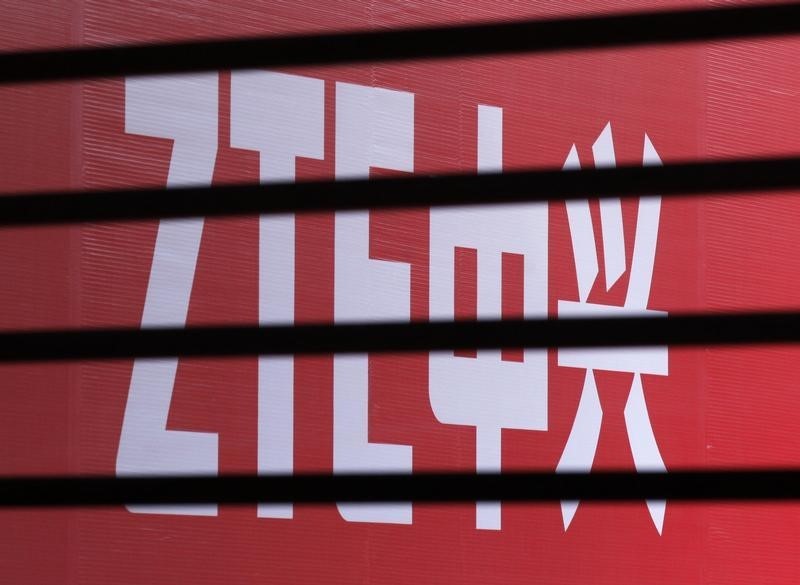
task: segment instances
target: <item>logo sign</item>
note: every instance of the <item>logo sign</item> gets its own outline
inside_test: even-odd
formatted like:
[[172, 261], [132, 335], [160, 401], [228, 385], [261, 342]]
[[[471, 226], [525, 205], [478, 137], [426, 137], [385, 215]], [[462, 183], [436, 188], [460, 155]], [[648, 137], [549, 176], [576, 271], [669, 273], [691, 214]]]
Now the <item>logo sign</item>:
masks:
[[[796, 347], [549, 349], [491, 349], [381, 354], [133, 360], [3, 367], [4, 400], [0, 415], [3, 472], [9, 475], [66, 474], [116, 475], [340, 473], [668, 471], [703, 468], [796, 466], [798, 460]], [[8, 189], [198, 185], [508, 171], [526, 168], [593, 168], [800, 152], [800, 82], [793, 73], [796, 39], [707, 46], [696, 45], [301, 69], [228, 71], [99, 81], [8, 90], [9, 125], [0, 142]], [[649, 315], [796, 307], [799, 238], [794, 197], [670, 199], [652, 195], [481, 207], [357, 211], [116, 223], [0, 232], [5, 287], [0, 287], [0, 309], [5, 327], [182, 327], [219, 324], [255, 325]], [[553, 582], [740, 583], [793, 580], [798, 533], [792, 504], [702, 504], [644, 500], [611, 504], [571, 501], [536, 503], [183, 505], [5, 512], [0, 574], [7, 582], [154, 583], [320, 583], [504, 583]], [[348, 0], [329, 6], [230, 1], [182, 6], [156, 1], [151, 10], [85, 3], [65, 26], [88, 44], [209, 36], [406, 26], [492, 16], [484, 3], [440, 4], [421, 11], [376, 2], [368, 10]], [[541, 7], [503, 6], [503, 19], [554, 16]], [[567, 1], [557, 14], [584, 14], [587, 7]], [[31, 39], [30, 19], [8, 27]], [[64, 39], [42, 35], [42, 46], [64, 46]], [[39, 22], [62, 22], [49, 12]]]
[[[433, 209], [430, 213], [429, 312], [430, 319], [503, 318], [517, 306], [528, 319], [547, 316], [548, 210], [545, 204], [521, 204], [488, 208]], [[499, 350], [461, 355], [457, 352], [434, 352], [430, 355], [428, 385], [431, 409], [440, 423], [475, 427], [477, 471], [502, 472], [502, 428], [547, 431], [548, 364], [545, 350]], [[324, 132], [324, 83], [320, 80], [281, 73], [250, 71], [231, 74], [231, 144], [258, 152], [261, 181], [294, 181], [297, 156], [323, 158]], [[218, 75], [129, 79], [126, 85], [126, 131], [174, 140], [167, 185], [192, 184], [195, 169], [206, 169], [199, 180], [210, 185], [216, 158]], [[117, 459], [118, 474], [218, 473], [218, 437], [212, 433], [169, 430], [167, 424], [178, 359], [138, 359], [134, 365]], [[667, 375], [667, 348], [561, 349], [558, 366], [583, 369], [586, 377], [576, 417], [556, 471], [591, 471], [603, 416], [593, 370], [631, 372], [634, 376], [624, 414], [636, 469], [665, 471], [649, 419], [640, 375]], [[412, 173], [414, 156], [414, 96], [410, 93], [345, 83], [336, 83], [336, 177], [366, 177], [372, 165]], [[334, 321], [409, 320], [409, 266], [370, 257], [369, 211], [336, 213], [334, 235]], [[558, 300], [559, 315], [573, 316], [647, 314], [658, 233], [660, 197], [652, 196], [640, 199], [627, 294], [623, 306], [587, 302], [599, 268], [589, 201], [570, 201], [566, 205], [581, 300]], [[369, 441], [369, 356], [334, 356], [333, 472], [412, 472], [412, 446]], [[142, 327], [185, 324], [204, 222], [198, 219], [160, 221], [144, 307]], [[261, 357], [258, 372], [258, 451], [259, 473], [291, 473], [293, 469], [294, 390], [293, 359], [284, 357]], [[259, 321], [266, 324], [294, 322], [294, 217], [260, 218], [258, 251]], [[599, 204], [607, 291], [627, 269], [621, 200], [604, 198]], [[503, 170], [503, 109], [479, 104], [477, 111], [477, 172]], [[339, 504], [339, 513], [350, 522], [412, 524], [410, 504]], [[591, 148], [596, 166], [615, 166], [612, 128], [609, 122]], [[180, 506], [129, 506], [134, 512], [217, 516], [216, 505]], [[478, 503], [476, 528], [501, 530], [500, 502]], [[292, 505], [261, 504], [258, 517], [292, 519]], [[662, 531], [665, 502], [647, 502], [656, 530]], [[661, 164], [649, 137], [644, 135], [643, 164]], [[565, 530], [577, 511], [577, 502], [561, 503]], [[581, 167], [574, 143], [564, 169]]]

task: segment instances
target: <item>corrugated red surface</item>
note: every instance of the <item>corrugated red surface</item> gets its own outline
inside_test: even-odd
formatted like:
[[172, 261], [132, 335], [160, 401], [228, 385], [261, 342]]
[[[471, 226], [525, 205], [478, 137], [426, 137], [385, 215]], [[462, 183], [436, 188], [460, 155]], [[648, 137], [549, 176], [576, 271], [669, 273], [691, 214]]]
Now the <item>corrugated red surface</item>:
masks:
[[[559, 504], [503, 505], [501, 530], [477, 529], [475, 505], [414, 506], [411, 525], [347, 521], [335, 506], [295, 507], [293, 519], [257, 518], [255, 506], [221, 507], [216, 516], [141, 514], [123, 509], [0, 513], [0, 581], [11, 583], [240, 583], [548, 582], [749, 583], [793, 581], [798, 569], [794, 551], [800, 529], [797, 505], [667, 504], [660, 535], [644, 502], [619, 505], [581, 504], [567, 529]], [[562, 167], [573, 143], [583, 167], [595, 165], [592, 146], [610, 122], [617, 163], [641, 164], [645, 133], [663, 161], [800, 153], [799, 80], [793, 60], [800, 40], [788, 39], [291, 71], [322, 82], [322, 155], [296, 160], [297, 178], [330, 177], [350, 152], [340, 145], [343, 98], [336, 95], [345, 83], [413, 94], [413, 172], [478, 170], [479, 105], [502, 108], [502, 168]], [[32, 2], [9, 8], [0, 43], [3, 49], [364, 28], [685, 6], [679, 2], [513, 3], [457, 2], [128, 2]], [[797, 465], [800, 449], [797, 430], [797, 347], [668, 350], [669, 375], [641, 374], [649, 421], [665, 468]], [[663, 201], [647, 309], [671, 312], [796, 307], [800, 210], [792, 196]], [[0, 169], [5, 190], [166, 184], [173, 151], [171, 140], [126, 132], [126, 80], [0, 88]], [[129, 224], [0, 231], [0, 326], [7, 329], [142, 324], [159, 222]], [[0, 367], [0, 473], [7, 474], [116, 473], [133, 361]], [[475, 469], [476, 427], [441, 423], [432, 405], [428, 355], [372, 356], [369, 367], [368, 441], [412, 446], [414, 471]], [[255, 358], [179, 362], [166, 429], [217, 434], [219, 472], [257, 470], [258, 364]], [[259, 322], [259, 219], [206, 220], [191, 288], [187, 324]], [[547, 354], [546, 427], [502, 430], [502, 469], [556, 469], [575, 421], [586, 372], [559, 364], [557, 352]], [[334, 358], [298, 358], [294, 365], [294, 470], [331, 472], [334, 458]], [[336, 310], [336, 219], [332, 213], [298, 217], [294, 226], [294, 320], [332, 322]], [[431, 222], [427, 211], [371, 213], [368, 255], [408, 265], [408, 306], [389, 307], [420, 321], [429, 317]], [[566, 206], [549, 205], [547, 260], [547, 313], [559, 314], [559, 300], [621, 307], [627, 301], [629, 270], [607, 291], [601, 210], [594, 201], [589, 208], [600, 267], [587, 298], [580, 291]], [[635, 469], [624, 413], [635, 374], [597, 369], [594, 374], [602, 416], [593, 468]], [[259, 152], [231, 147], [232, 73], [218, 73], [214, 183], [259, 179]], [[455, 303], [458, 315], [473, 315], [480, 302], [481, 254], [467, 245], [457, 255]], [[503, 314], [519, 312], [524, 269], [518, 256], [503, 256]], [[625, 263], [630, 268], [643, 207], [635, 199], [622, 202]], [[503, 234], [508, 226], [486, 220], [485, 234]], [[373, 167], [372, 175], [402, 172]], [[508, 350], [503, 359], [520, 360], [519, 354]], [[368, 281], [379, 292], [388, 284]]]

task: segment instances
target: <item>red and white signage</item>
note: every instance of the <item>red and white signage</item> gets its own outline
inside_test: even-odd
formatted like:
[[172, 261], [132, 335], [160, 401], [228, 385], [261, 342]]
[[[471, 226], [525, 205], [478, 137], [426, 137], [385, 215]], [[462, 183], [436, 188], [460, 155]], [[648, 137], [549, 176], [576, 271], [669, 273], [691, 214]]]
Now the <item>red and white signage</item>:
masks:
[[[577, 471], [796, 466], [800, 460], [797, 347], [673, 348], [478, 351], [212, 359], [148, 359], [0, 367], [0, 473], [12, 474], [335, 473], [358, 471]], [[800, 79], [793, 66], [800, 39], [771, 40], [319, 68], [219, 72], [0, 88], [0, 165], [6, 190], [286, 181], [531, 168], [584, 168], [800, 153]], [[797, 307], [800, 268], [798, 202], [790, 196], [671, 199], [654, 194], [639, 198], [422, 210], [364, 211], [218, 219], [203, 218], [0, 231], [0, 326], [7, 328], [323, 323], [648, 314]], [[0, 581], [12, 583], [504, 583], [719, 583], [790, 582], [799, 571], [794, 550], [800, 531], [797, 504], [693, 504], [652, 501], [611, 504], [566, 501], [551, 503], [134, 506], [101, 509], [0, 511]], [[497, 6], [471, 1], [430, 6], [392, 3], [155, 2], [114, 4], [90, 0], [56, 10], [36, 1], [14, 10], [0, 40], [3, 49], [365, 28], [589, 13], [581, 3]], [[634, 3], [612, 3], [601, 10], [655, 8]]]

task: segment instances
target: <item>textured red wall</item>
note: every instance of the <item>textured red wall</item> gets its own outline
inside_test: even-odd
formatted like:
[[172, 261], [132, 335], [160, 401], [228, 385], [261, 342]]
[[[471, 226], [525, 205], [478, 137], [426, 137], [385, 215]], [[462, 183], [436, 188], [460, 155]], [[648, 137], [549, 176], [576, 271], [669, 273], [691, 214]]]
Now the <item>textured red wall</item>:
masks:
[[[623, 505], [582, 504], [566, 530], [559, 503], [503, 506], [501, 531], [475, 529], [475, 505], [415, 506], [411, 525], [347, 522], [333, 505], [295, 508], [293, 519], [257, 518], [255, 506], [222, 506], [213, 517], [138, 514], [119, 508], [72, 511], [0, 512], [0, 579], [10, 583], [254, 583], [547, 582], [750, 583], [794, 580], [800, 517], [795, 504], [667, 504], [661, 535], [642, 501]], [[338, 82], [413, 93], [414, 172], [476, 171], [479, 104], [503, 108], [503, 168], [562, 167], [573, 143], [583, 167], [593, 166], [592, 145], [610, 121], [617, 163], [641, 164], [645, 132], [665, 163], [687, 160], [800, 153], [800, 80], [793, 65], [800, 40], [788, 39], [494, 58], [292, 70], [324, 83], [324, 157], [297, 159], [297, 179], [334, 178]], [[10, 8], [0, 41], [3, 50], [394, 26], [589, 13], [581, 2], [507, 3], [498, 5], [470, 0], [432, 2], [164, 2], [83, 2], [31, 2]], [[795, 466], [800, 452], [797, 429], [797, 348], [670, 349], [668, 376], [642, 375], [650, 423], [666, 468]], [[791, 197], [663, 200], [648, 309], [673, 312], [796, 307], [800, 241], [797, 202]], [[5, 191], [166, 184], [172, 141], [125, 132], [126, 81], [0, 87], [0, 173]], [[0, 327], [140, 326], [159, 222], [0, 230]], [[115, 474], [133, 366], [132, 360], [64, 365], [0, 366], [0, 474]], [[430, 407], [428, 355], [373, 356], [369, 371], [369, 441], [412, 445], [415, 471], [475, 469], [475, 427], [441, 424]], [[256, 358], [180, 361], [166, 428], [219, 434], [219, 472], [256, 471], [258, 365]], [[258, 323], [258, 218], [208, 219], [204, 226], [186, 323]], [[547, 356], [547, 430], [503, 430], [501, 468], [555, 470], [574, 422], [584, 378], [583, 370], [559, 366], [555, 350]], [[333, 471], [333, 357], [299, 357], [294, 364], [294, 470]], [[294, 317], [297, 322], [334, 320], [334, 214], [298, 216], [295, 227]], [[416, 210], [370, 214], [369, 256], [410, 264], [410, 318], [425, 321], [429, 312], [429, 212]], [[623, 414], [634, 374], [598, 370], [595, 376], [603, 417], [593, 469], [635, 469]], [[556, 202], [549, 206], [547, 311], [556, 316], [559, 302], [580, 300], [566, 207]], [[231, 72], [219, 72], [215, 183], [259, 179], [258, 152], [231, 147]], [[602, 251], [598, 278], [588, 297], [590, 303], [622, 306], [628, 287], [628, 273], [606, 291]], [[638, 201], [622, 203], [627, 265], [633, 258]], [[683, 6], [684, 2], [596, 2], [590, 12]], [[475, 276], [462, 271], [456, 302], [468, 312]], [[597, 248], [602, 250], [599, 204], [590, 204]], [[509, 283], [523, 279], [518, 266], [509, 269]], [[485, 229], [502, 233], [505, 226], [488, 223]]]

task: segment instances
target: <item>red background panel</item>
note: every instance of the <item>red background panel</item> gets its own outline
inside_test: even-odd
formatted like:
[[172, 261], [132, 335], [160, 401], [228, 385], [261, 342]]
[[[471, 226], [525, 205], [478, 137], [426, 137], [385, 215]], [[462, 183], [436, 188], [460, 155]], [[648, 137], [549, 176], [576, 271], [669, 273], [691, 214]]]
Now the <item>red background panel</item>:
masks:
[[[257, 519], [254, 506], [222, 506], [216, 518], [132, 514], [124, 508], [0, 512], [0, 578], [17, 583], [331, 582], [596, 583], [715, 583], [792, 581], [798, 571], [793, 551], [800, 527], [795, 504], [667, 504], [662, 536], [655, 529], [643, 501], [622, 505], [582, 504], [566, 532], [558, 503], [504, 505], [502, 531], [476, 530], [474, 505], [415, 506], [410, 526], [349, 523], [332, 506], [296, 507], [293, 520]], [[640, 164], [645, 131], [664, 162], [800, 152], [797, 76], [793, 57], [800, 41], [792, 39], [302, 70], [302, 74], [325, 80], [325, 159], [297, 162], [299, 179], [334, 177], [335, 83], [342, 81], [414, 93], [415, 172], [476, 170], [477, 105], [503, 107], [504, 168], [561, 167], [573, 143], [584, 167], [592, 166], [591, 144], [610, 121], [618, 163]], [[432, 3], [136, 2], [112, 4], [87, 0], [81, 3], [31, 2], [10, 12], [0, 43], [4, 49], [392, 26], [684, 6], [688, 3], [508, 3], [500, 7], [470, 0]], [[796, 465], [797, 348], [670, 349], [668, 376], [643, 376], [651, 423], [667, 468]], [[795, 307], [799, 239], [797, 202], [791, 196], [664, 200], [649, 308], [670, 312]], [[0, 168], [6, 190], [165, 184], [171, 153], [170, 140], [126, 134], [124, 80], [0, 88]], [[158, 225], [153, 222], [0, 231], [0, 324], [4, 328], [140, 325]], [[133, 361], [1, 367], [0, 468], [3, 474], [114, 473]], [[370, 441], [413, 445], [413, 470], [472, 470], [475, 464], [475, 428], [440, 424], [429, 405], [427, 354], [374, 356], [370, 364]], [[167, 422], [170, 429], [217, 432], [221, 473], [256, 471], [257, 359], [182, 360]], [[188, 324], [258, 323], [258, 219], [242, 218], [206, 221], [188, 315]], [[575, 417], [584, 376], [580, 370], [559, 367], [555, 351], [549, 353], [548, 431], [503, 430], [503, 469], [555, 469]], [[295, 470], [332, 472], [333, 358], [299, 357], [295, 365]], [[296, 226], [295, 317], [299, 323], [334, 319], [334, 216], [317, 214], [298, 217]], [[417, 210], [371, 214], [370, 255], [411, 263], [411, 317], [428, 319], [429, 213]], [[632, 374], [598, 371], [596, 378], [604, 416], [594, 468], [634, 469], [623, 414]], [[549, 209], [548, 312], [556, 316], [559, 300], [579, 300], [565, 205], [553, 202]], [[220, 72], [219, 149], [213, 178], [216, 183], [258, 179], [258, 154], [230, 147], [230, 73]], [[602, 267], [589, 301], [621, 306], [627, 289], [627, 275], [606, 292]], [[638, 202], [622, 202], [628, 264], [632, 256]], [[466, 274], [461, 302], [470, 303], [471, 275]], [[599, 227], [599, 208], [592, 204], [593, 223]], [[519, 266], [508, 273], [519, 281]]]

